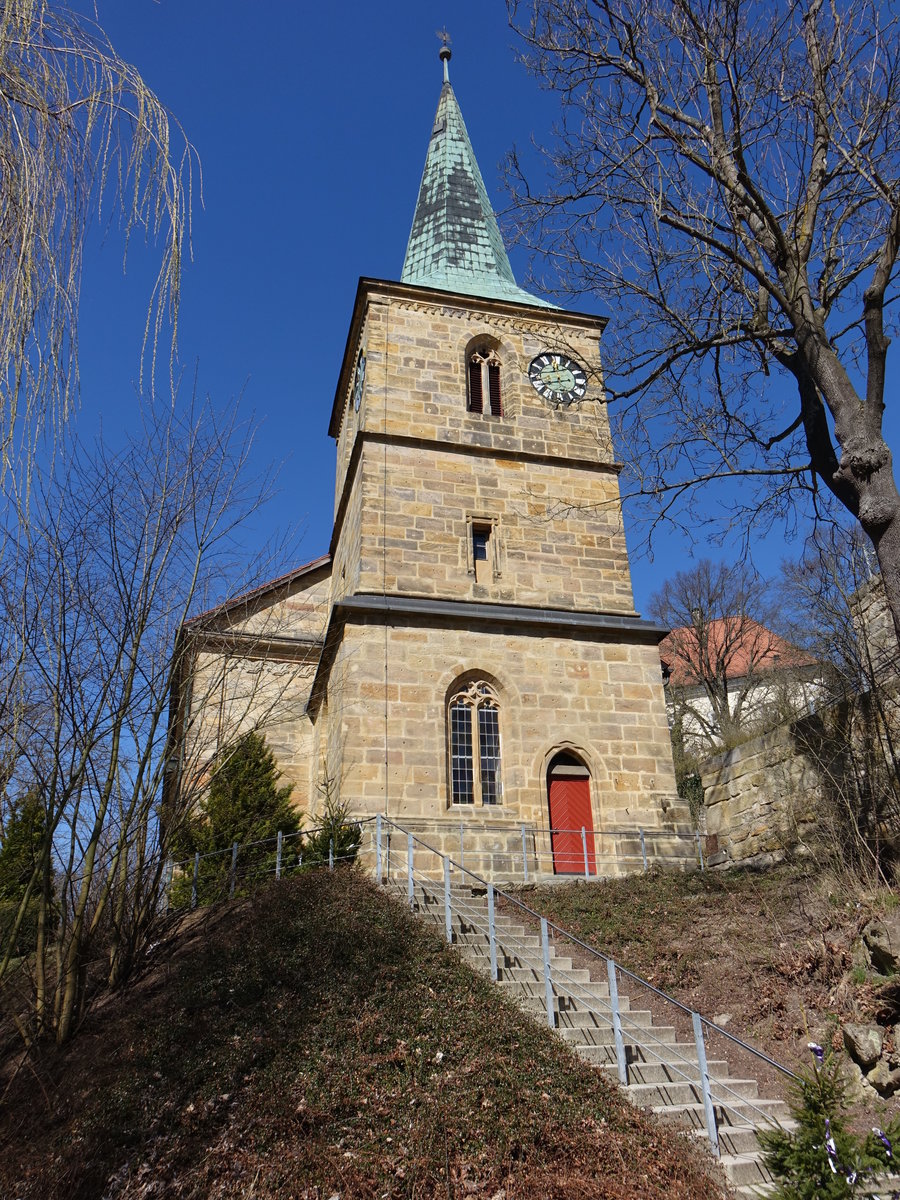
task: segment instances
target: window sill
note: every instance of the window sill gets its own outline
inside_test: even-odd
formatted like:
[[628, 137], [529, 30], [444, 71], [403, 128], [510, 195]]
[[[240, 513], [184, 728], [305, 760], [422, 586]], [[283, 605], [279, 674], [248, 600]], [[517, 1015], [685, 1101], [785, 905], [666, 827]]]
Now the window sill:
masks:
[[466, 804], [450, 804], [445, 811], [449, 814], [458, 815], [475, 813], [498, 816], [508, 820], [516, 814], [509, 806], [502, 805]]

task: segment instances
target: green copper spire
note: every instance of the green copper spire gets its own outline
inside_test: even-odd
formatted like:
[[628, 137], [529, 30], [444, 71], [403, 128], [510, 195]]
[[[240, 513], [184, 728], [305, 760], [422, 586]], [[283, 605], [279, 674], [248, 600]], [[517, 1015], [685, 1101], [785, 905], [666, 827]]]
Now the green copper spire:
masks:
[[461, 113], [449, 81], [448, 63], [452, 52], [445, 43], [439, 52], [444, 66], [444, 80], [432, 132], [401, 277], [402, 282], [478, 296], [554, 308], [517, 286]]

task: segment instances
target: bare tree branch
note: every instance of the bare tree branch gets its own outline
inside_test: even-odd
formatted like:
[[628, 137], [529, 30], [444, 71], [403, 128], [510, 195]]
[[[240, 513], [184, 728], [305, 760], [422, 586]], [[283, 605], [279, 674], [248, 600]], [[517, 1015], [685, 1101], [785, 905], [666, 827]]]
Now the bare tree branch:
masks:
[[745, 472], [759, 484], [726, 504], [724, 520], [769, 522], [786, 500], [821, 512], [824, 490], [859, 521], [876, 550], [896, 628], [900, 633], [900, 500], [882, 427], [889, 339], [884, 316], [897, 301], [896, 266], [900, 243], [900, 28], [889, 9], [872, 0], [749, 5], [738, 0], [507, 0], [512, 22], [523, 40], [527, 64], [560, 99], [561, 121], [545, 151], [548, 175], [540, 186], [526, 179], [514, 154], [507, 166], [517, 232], [553, 271], [560, 294], [597, 293], [616, 315], [605, 336], [605, 378], [627, 464], [645, 497], [664, 497], [669, 477], [706, 483]]

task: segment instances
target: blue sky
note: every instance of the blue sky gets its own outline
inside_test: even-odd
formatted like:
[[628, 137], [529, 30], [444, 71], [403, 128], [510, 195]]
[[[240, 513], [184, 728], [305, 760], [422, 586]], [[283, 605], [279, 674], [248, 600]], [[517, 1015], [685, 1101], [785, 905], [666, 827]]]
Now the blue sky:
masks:
[[[280, 528], [303, 526], [298, 562], [325, 552], [331, 529], [334, 455], [327, 425], [358, 276], [399, 278], [441, 78], [436, 31], [446, 26], [452, 37], [451, 77], [494, 206], [504, 204], [498, 167], [507, 150], [548, 129], [555, 107], [517, 60], [503, 0], [386, 0], [382, 4], [206, 0], [97, 0], [100, 21], [120, 54], [131, 60], [181, 123], [200, 157], [204, 204], [194, 198], [192, 259], [185, 267], [179, 341], [180, 359], [190, 377], [197, 365], [200, 389], [221, 403], [242, 392], [242, 409], [262, 422], [254, 453], [260, 470], [283, 463], [277, 500], [253, 528], [253, 539]], [[101, 420], [108, 431], [127, 426], [132, 415], [150, 261], [142, 246], [133, 246], [123, 278], [120, 238], [97, 227], [87, 260], [82, 298], [82, 430]], [[632, 564], [638, 609], [668, 573], [686, 566], [687, 545], [671, 537], [650, 562], [637, 556]], [[786, 551], [777, 536], [757, 554], [771, 568]], [[525, 280], [525, 258], [513, 248], [511, 258], [520, 284]], [[577, 307], [603, 313], [602, 303], [586, 301]], [[638, 545], [640, 531], [629, 525], [629, 544]]]

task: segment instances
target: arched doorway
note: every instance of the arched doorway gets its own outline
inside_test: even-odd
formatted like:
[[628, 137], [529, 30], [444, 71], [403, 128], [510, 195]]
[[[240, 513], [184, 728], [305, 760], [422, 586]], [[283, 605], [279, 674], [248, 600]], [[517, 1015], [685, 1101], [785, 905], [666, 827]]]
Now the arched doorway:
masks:
[[597, 875], [595, 844], [591, 802], [590, 773], [586, 765], [572, 753], [562, 752], [552, 758], [547, 771], [547, 780], [550, 832], [554, 874]]

